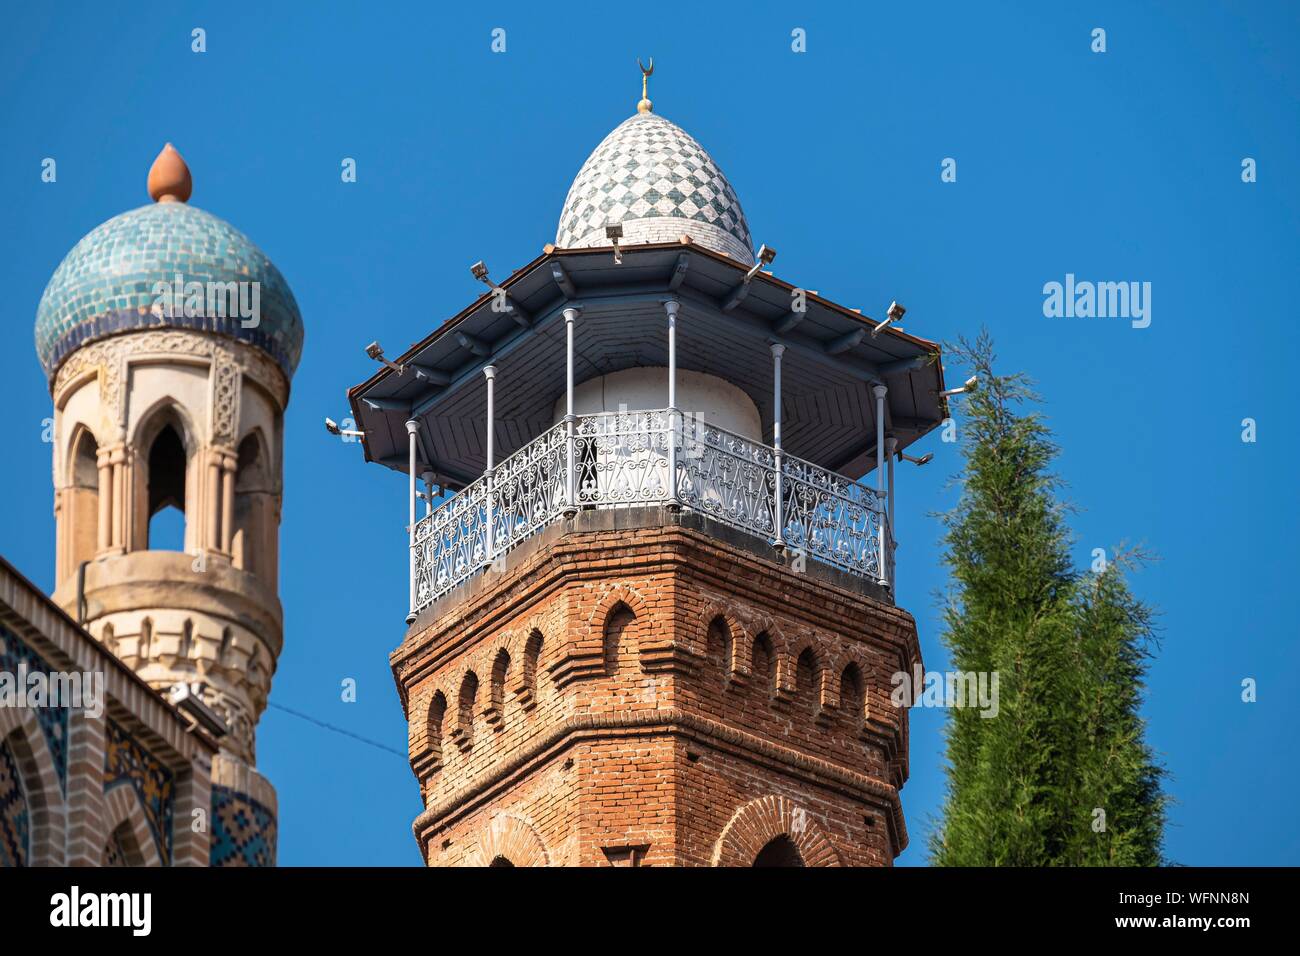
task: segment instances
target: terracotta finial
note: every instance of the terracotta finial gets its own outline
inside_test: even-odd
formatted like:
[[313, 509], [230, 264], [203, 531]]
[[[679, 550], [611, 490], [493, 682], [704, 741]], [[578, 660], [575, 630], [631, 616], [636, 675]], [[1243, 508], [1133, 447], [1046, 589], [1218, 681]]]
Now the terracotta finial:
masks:
[[157, 202], [187, 202], [192, 192], [192, 180], [190, 171], [181, 154], [168, 142], [157, 157], [151, 167], [148, 175], [147, 186], [150, 196]]

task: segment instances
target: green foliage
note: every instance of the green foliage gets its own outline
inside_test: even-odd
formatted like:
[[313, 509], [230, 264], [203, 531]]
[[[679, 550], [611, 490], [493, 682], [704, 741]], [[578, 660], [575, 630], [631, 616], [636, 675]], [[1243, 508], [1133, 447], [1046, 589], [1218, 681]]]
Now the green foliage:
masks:
[[1050, 469], [1057, 450], [1037, 408], [1038, 400], [1023, 375], [995, 375], [993, 345], [985, 332], [973, 345], [963, 340], [952, 351], [978, 373], [980, 386], [966, 397], [962, 416], [964, 460], [961, 498], [953, 511], [941, 516], [952, 583], [944, 615], [944, 638], [955, 670], [999, 673], [998, 715], [985, 718], [976, 707], [950, 709], [947, 729], [948, 787], [942, 824], [930, 841], [931, 862], [937, 865], [1158, 865], [1164, 824], [1163, 773], [1146, 744], [1139, 710], [1147, 657], [1153, 642], [1152, 611], [1132, 596], [1123, 573], [1142, 556], [1119, 556], [1101, 573], [1079, 573], [1069, 558], [1070, 539], [1057, 483]]

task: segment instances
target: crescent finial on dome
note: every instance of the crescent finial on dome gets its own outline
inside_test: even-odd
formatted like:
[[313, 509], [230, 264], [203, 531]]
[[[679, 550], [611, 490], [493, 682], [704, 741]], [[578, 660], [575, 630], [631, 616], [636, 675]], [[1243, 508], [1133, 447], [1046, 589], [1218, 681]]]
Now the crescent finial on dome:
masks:
[[147, 182], [148, 192], [155, 202], [187, 202], [192, 193], [192, 179], [190, 171], [182, 156], [171, 143], [167, 143], [154, 161], [149, 172]]
[[643, 84], [642, 98], [637, 105], [637, 111], [640, 113], [647, 113], [652, 112], [653, 105], [651, 101], [648, 97], [648, 77], [654, 73], [654, 60], [651, 56], [648, 68], [642, 65], [638, 57], [637, 62], [642, 74]]

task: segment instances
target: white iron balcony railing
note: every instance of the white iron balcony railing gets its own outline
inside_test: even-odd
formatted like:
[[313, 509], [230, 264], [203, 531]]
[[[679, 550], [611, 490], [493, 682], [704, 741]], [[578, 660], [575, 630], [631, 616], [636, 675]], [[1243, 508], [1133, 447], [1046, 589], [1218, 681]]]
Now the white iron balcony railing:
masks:
[[679, 412], [652, 410], [576, 416], [571, 438], [567, 421], [558, 423], [416, 523], [412, 544], [413, 610], [417, 612], [474, 575], [546, 525], [572, 510], [673, 503], [874, 582], [892, 582], [892, 547], [883, 494], [843, 476]]

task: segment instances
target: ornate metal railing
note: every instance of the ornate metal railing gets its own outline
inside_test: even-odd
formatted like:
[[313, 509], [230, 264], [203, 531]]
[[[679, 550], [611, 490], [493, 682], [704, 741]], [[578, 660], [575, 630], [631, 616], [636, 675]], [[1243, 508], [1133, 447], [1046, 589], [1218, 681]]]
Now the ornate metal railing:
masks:
[[[568, 424], [557, 424], [416, 523], [413, 544], [414, 610], [418, 611], [474, 575], [567, 511], [667, 503], [696, 511], [792, 551], [875, 581], [893, 582], [892, 547], [882, 494], [843, 476], [679, 412], [651, 410], [577, 416], [570, 459]], [[575, 473], [570, 487], [569, 460]]]

